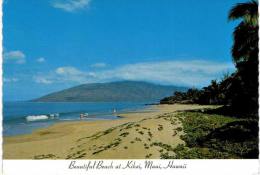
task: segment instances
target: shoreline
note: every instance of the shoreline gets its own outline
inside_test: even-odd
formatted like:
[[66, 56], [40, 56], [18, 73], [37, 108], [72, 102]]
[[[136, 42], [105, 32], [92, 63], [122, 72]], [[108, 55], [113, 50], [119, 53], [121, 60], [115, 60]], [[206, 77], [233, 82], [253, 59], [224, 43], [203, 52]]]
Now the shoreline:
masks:
[[[114, 120], [77, 121], [73, 121], [57, 123], [46, 128], [37, 129], [30, 134], [15, 136], [7, 136], [3, 137], [3, 151], [4, 159], [35, 159], [39, 158], [48, 159], [63, 159], [70, 158], [69, 155], [73, 154], [73, 150], [78, 150], [76, 153], [81, 151], [85, 153], [78, 157], [71, 156], [71, 158], [86, 158], [90, 159], [97, 158], [144, 158], [147, 152], [149, 140], [160, 141], [175, 145], [184, 142], [178, 137], [183, 133], [179, 133], [171, 140], [168, 138], [173, 136], [169, 134], [175, 127], [180, 127], [180, 123], [178, 122], [173, 126], [169, 125], [166, 120], [163, 120], [157, 117], [169, 113], [174, 113], [181, 110], [185, 110], [207, 108], [213, 106], [187, 105], [175, 104], [173, 105], [150, 105], [141, 110], [124, 113], [118, 113], [122, 118]], [[151, 158], [158, 158], [158, 150], [149, 148], [152, 155]], [[107, 145], [115, 143], [119, 143], [116, 139], [120, 140], [119, 146], [112, 149]], [[133, 124], [142, 126], [141, 129], [135, 128], [131, 126], [125, 128], [125, 125]], [[142, 144], [145, 145], [144, 149], [140, 149], [140, 143], [134, 139], [142, 139]], [[158, 133], [158, 124], [164, 127], [162, 132]], [[132, 154], [126, 157], [125, 152], [126, 150]], [[102, 152], [96, 154], [94, 150], [100, 150], [101, 148]], [[109, 150], [102, 150], [104, 148], [109, 147]], [[155, 135], [150, 138], [146, 135]], [[86, 142], [81, 143], [82, 139]], [[103, 136], [102, 133], [106, 133]], [[93, 137], [96, 135], [97, 138]], [[94, 147], [99, 146], [99, 148]]]
[[132, 111], [127, 111], [120, 113], [114, 116], [119, 117], [116, 119], [105, 119], [87, 120], [65, 120], [54, 123], [51, 124], [45, 127], [42, 127], [34, 129], [31, 133], [19, 134], [15, 135], [3, 136], [3, 138], [15, 138], [32, 135], [37, 133], [39, 132], [43, 132], [41, 131], [51, 129], [54, 127], [59, 127], [59, 125], [64, 126], [62, 125], [69, 124], [74, 124], [87, 123], [94, 122], [94, 123], [98, 122], [111, 121], [125, 119], [129, 117], [129, 114], [139, 114], [152, 112], [153, 109], [154, 111], [154, 106], [161, 105], [159, 104], [148, 104], [150, 105], [146, 105], [142, 108], [140, 109], [130, 110]]
[[[47, 129], [52, 126], [55, 125], [63, 123], [82, 122], [102, 121], [117, 120], [124, 118], [126, 117], [121, 115], [124, 115], [134, 113], [141, 113], [150, 112], [148, 111], [152, 109], [152, 106], [156, 105], [160, 105], [158, 104], [144, 104], [143, 106], [136, 109], [129, 110], [123, 110], [118, 113], [117, 112], [114, 116], [114, 113], [103, 113], [102, 115], [100, 114], [95, 114], [88, 118], [84, 119], [73, 119], [65, 120], [65, 119], [54, 121], [54, 122], [47, 125], [46, 126], [38, 127], [34, 129], [30, 132], [28, 133], [24, 133], [12, 135], [3, 135], [4, 138], [12, 137], [16, 137], [28, 135], [33, 134], [33, 133], [39, 131], [37, 130]], [[110, 118], [99, 118], [96, 116], [110, 116], [117, 117], [112, 119]], [[47, 122], [48, 122], [48, 120], [44, 120]], [[40, 101], [39, 103], [41, 103]], [[52, 103], [51, 101], [50, 103]], [[46, 115], [45, 113], [44, 115]], [[43, 120], [42, 122], [44, 122]]]

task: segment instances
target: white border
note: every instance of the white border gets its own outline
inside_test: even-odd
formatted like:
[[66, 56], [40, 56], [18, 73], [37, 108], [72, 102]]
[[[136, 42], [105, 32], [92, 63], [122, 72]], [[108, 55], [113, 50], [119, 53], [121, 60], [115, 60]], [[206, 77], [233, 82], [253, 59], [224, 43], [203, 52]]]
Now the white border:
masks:
[[[41, 175], [68, 175], [66, 174], [75, 175], [79, 175], [83, 174], [94, 175], [108, 174], [119, 175], [135, 175], [154, 174], [158, 175], [159, 174], [188, 175], [186, 174], [213, 175], [259, 175], [260, 173], [259, 168], [258, 170], [259, 162], [257, 159], [239, 160], [232, 160], [146, 160], [149, 161], [153, 161], [154, 165], [157, 164], [161, 164], [163, 169], [148, 169], [144, 168], [145, 160], [80, 160], [76, 160], [76, 164], [81, 166], [86, 165], [91, 162], [92, 166], [95, 161], [98, 162], [103, 161], [103, 165], [110, 165], [112, 161], [114, 169], [85, 169], [87, 168], [79, 169], [69, 169], [70, 164], [73, 160], [4, 160], [4, 169], [3, 174], [6, 175], [26, 174]], [[115, 165], [121, 164], [124, 168], [128, 161], [135, 161], [136, 165], [140, 164], [143, 169], [133, 169], [129, 168], [125, 169], [115, 169]], [[186, 168], [182, 169], [178, 169], [170, 168], [164, 169], [164, 167], [168, 165], [169, 161], [173, 161], [175, 165], [186, 164]]]
[[[256, 159], [241, 160], [232, 160], [173, 160], [175, 165], [180, 165], [186, 164], [186, 168], [182, 169], [178, 169], [170, 168], [164, 169], [163, 167], [167, 166], [170, 160], [146, 160], [149, 161], [153, 161], [154, 165], [157, 164], [161, 164], [163, 169], [148, 169], [144, 168], [145, 160], [79, 160], [75, 160], [77, 165], [83, 166], [84, 164], [87, 165], [90, 161], [92, 165], [96, 161], [96, 162], [103, 161], [103, 165], [110, 165], [112, 161], [114, 169], [90, 169], [86, 170], [86, 168], [80, 169], [69, 169], [70, 164], [72, 160], [3, 160], [4, 168], [3, 175], [18, 175], [16, 174], [28, 175], [32, 174], [35, 175], [68, 175], [66, 174], [75, 175], [87, 175], [85, 174], [92, 175], [110, 174], [113, 175], [139, 175], [152, 174], [156, 175], [161, 174], [185, 175], [189, 174], [210, 175], [259, 175], [260, 173], [258, 167], [260, 162]], [[121, 164], [124, 168], [128, 161], [135, 161], [136, 165], [140, 164], [143, 169], [133, 169], [129, 168], [125, 169], [115, 169], [115, 165]]]
[[2, 126], [3, 120], [3, 102], [2, 104], [3, 98], [3, 71], [2, 67], [3, 63], [3, 21], [2, 23], [3, 15], [3, 0], [0, 0], [0, 32], [1, 32], [0, 37], [1, 46], [0, 49], [1, 56], [0, 57], [0, 88], [1, 86], [0, 95], [1, 100], [0, 105], [0, 118], [1, 122], [0, 127], [1, 138], [0, 139], [0, 153], [1, 163], [0, 172], [3, 172], [3, 163], [2, 159], [3, 155], [3, 132], [2, 134], [3, 130]]
[[[95, 161], [104, 161], [104, 164], [109, 164], [113, 161], [115, 165], [118, 164], [126, 165], [128, 161], [134, 161], [142, 166], [142, 170], [138, 169], [89, 169], [88, 171], [85, 169], [69, 169], [69, 166], [72, 160], [2, 160], [2, 140], [2, 123], [0, 126], [1, 136], [0, 140], [1, 146], [0, 144], [1, 150], [0, 148], [1, 165], [0, 170], [1, 174], [8, 175], [26, 174], [27, 175], [33, 174], [42, 175], [60, 175], [75, 174], [79, 175], [83, 174], [94, 175], [108, 174], [119, 175], [128, 175], [132, 174], [136, 175], [153, 174], [163, 174], [185, 175], [190, 174], [209, 175], [228, 175], [232, 174], [237, 175], [260, 175], [259, 163], [259, 159], [243, 160], [242, 159], [236, 160], [174, 160], [174, 164], [185, 164], [187, 168], [183, 169], [152, 169], [152, 170], [144, 168], [145, 160], [79, 160], [75, 160], [78, 165], [82, 165], [86, 164], [90, 161], [93, 163]], [[2, 18], [3, 15], [2, 11], [3, 5], [3, 0], [0, 0], [1, 5], [0, 6], [1, 10], [0, 11], [0, 29], [1, 33], [0, 38], [1, 42], [0, 53], [1, 51], [0, 68], [0, 87], [1, 85], [0, 97], [2, 100], [2, 92], [3, 88], [2, 79], [3, 73], [2, 69], [3, 57], [3, 38], [2, 31], [3, 27]], [[156, 164], [162, 164], [162, 166], [166, 166], [170, 160], [151, 160]], [[2, 103], [1, 101], [0, 106], [1, 115], [0, 113], [1, 123], [3, 118], [2, 111]], [[260, 89], [259, 92], [260, 95]]]

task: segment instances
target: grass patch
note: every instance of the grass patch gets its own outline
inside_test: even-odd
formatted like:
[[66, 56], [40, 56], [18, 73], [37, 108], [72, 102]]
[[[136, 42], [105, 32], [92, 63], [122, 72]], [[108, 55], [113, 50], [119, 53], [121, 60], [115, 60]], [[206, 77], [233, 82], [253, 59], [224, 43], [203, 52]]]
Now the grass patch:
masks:
[[123, 129], [131, 129], [133, 127], [134, 123], [135, 122], [129, 122], [129, 124]]
[[158, 127], [158, 131], [162, 131], [163, 130], [163, 126], [159, 124]]
[[41, 136], [55, 133], [56, 132], [46, 131], [42, 131], [38, 133], [41, 135]]
[[148, 130], [148, 135], [151, 139], [153, 136], [153, 134], [149, 131]]
[[145, 149], [149, 149], [148, 143], [147, 145], [145, 142], [144, 147]]
[[94, 155], [109, 149], [111, 148], [115, 148], [116, 147], [120, 144], [122, 140], [119, 138], [116, 139], [112, 142], [109, 144], [104, 146], [100, 149], [92, 153]]
[[257, 120], [241, 119], [219, 115], [211, 114], [206, 114], [199, 112], [182, 112], [176, 116], [182, 123], [185, 135], [181, 136], [181, 139], [185, 141], [186, 145], [179, 145], [173, 149], [175, 156], [170, 156], [166, 154], [161, 154], [161, 158], [188, 159], [198, 159], [203, 158], [209, 159], [214, 158], [218, 159], [225, 158], [258, 158], [258, 124]]
[[177, 131], [175, 130], [172, 136], [173, 136], [173, 137], [177, 135]]
[[144, 157], [146, 158], [150, 158], [152, 156], [151, 152], [150, 154], [148, 154]]
[[142, 141], [140, 138], [136, 137], [135, 140], [136, 141]]
[[169, 151], [173, 151], [174, 149], [171, 145], [165, 144], [161, 142], [154, 142], [150, 145], [152, 146], [156, 146], [161, 147], [161, 148], [166, 150]]
[[180, 127], [176, 128], [176, 132], [177, 130], [179, 132], [183, 130], [181, 129], [183, 128]]
[[95, 140], [110, 133], [116, 129], [117, 129], [117, 127], [114, 127], [110, 128], [104, 131], [100, 132], [98, 132], [90, 136], [84, 137], [81, 138], [76, 141], [79, 142], [85, 139], [88, 139]]
[[118, 136], [127, 137], [125, 136], [129, 135], [129, 132], [125, 132], [123, 133], [122, 133]]
[[145, 133], [142, 131], [137, 132], [142, 135]]
[[59, 158], [53, 154], [41, 154], [43, 155], [38, 155], [34, 156], [34, 159], [52, 159]]

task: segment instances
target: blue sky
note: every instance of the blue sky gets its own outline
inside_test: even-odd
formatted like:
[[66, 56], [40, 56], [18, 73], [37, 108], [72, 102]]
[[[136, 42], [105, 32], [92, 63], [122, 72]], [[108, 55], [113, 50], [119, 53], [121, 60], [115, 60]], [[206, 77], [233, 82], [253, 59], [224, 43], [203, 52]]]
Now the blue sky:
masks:
[[218, 79], [227, 71], [232, 72], [234, 68], [231, 57], [230, 50], [232, 43], [232, 33], [235, 23], [228, 22], [227, 13], [234, 4], [242, 1], [226, 0], [211, 1], [205, 0], [191, 0], [187, 1], [171, 0], [53, 0], [5, 0], [3, 7], [4, 14], [3, 18], [4, 78], [4, 100], [28, 100], [48, 93], [84, 83], [105, 82], [123, 80], [133, 80], [175, 85], [201, 87], [206, 85], [213, 79]]

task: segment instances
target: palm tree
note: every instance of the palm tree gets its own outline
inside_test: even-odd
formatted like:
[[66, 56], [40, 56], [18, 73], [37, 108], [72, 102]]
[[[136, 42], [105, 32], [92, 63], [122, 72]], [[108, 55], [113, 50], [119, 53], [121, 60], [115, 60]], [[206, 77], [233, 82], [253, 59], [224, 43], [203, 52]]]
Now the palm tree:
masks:
[[231, 104], [235, 111], [243, 110], [247, 113], [251, 113], [257, 116], [258, 112], [258, 66], [259, 62], [258, 57], [258, 21], [258, 3], [256, 0], [252, 0], [244, 3], [238, 3], [230, 10], [229, 15], [229, 20], [241, 20], [237, 27], [235, 29], [233, 33], [234, 43], [233, 42], [232, 52], [233, 60], [236, 66], [237, 71], [231, 78], [231, 85], [229, 86], [227, 91]]
[[[232, 21], [235, 20], [242, 20], [239, 24], [235, 29], [233, 33], [234, 41], [232, 52], [233, 59], [236, 65], [241, 62], [246, 61], [257, 61], [254, 59], [258, 59], [258, 2], [254, 0], [244, 3], [239, 3], [237, 4], [230, 10], [228, 18]], [[253, 59], [255, 60], [250, 60]]]

